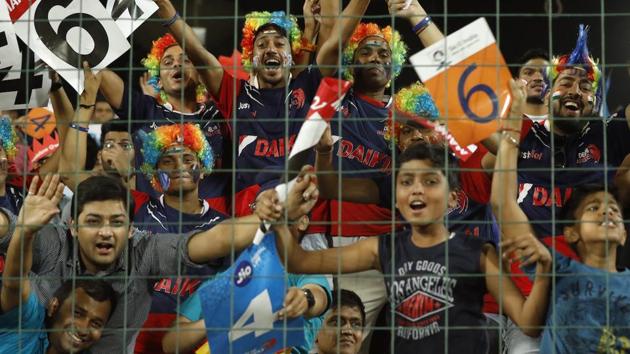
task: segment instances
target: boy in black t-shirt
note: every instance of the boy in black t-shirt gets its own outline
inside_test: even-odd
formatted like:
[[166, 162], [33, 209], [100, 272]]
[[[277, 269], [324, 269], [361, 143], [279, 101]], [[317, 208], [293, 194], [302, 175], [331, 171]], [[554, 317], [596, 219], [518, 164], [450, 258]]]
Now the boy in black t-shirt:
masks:
[[[299, 273], [328, 273], [340, 271], [346, 273], [376, 269], [384, 274], [389, 299], [394, 315], [395, 353], [440, 352], [461, 353], [485, 353], [487, 345], [484, 333], [485, 322], [482, 313], [483, 295], [487, 289], [496, 299], [501, 295], [504, 312], [526, 332], [535, 335], [544, 319], [544, 311], [538, 311], [534, 306], [546, 306], [549, 279], [540, 276], [535, 280], [534, 289], [526, 301], [507, 275], [500, 274], [500, 260], [494, 247], [479, 240], [449, 233], [444, 221], [448, 206], [455, 202], [455, 190], [458, 182], [453, 163], [444, 159], [448, 155], [443, 148], [419, 143], [412, 146], [400, 155], [396, 178], [396, 207], [411, 227], [387, 236], [365, 239], [346, 247], [310, 252], [301, 249], [285, 226], [277, 226], [280, 255], [287, 255], [288, 271]], [[543, 245], [536, 248], [523, 263], [532, 264], [537, 263], [537, 274], [549, 269], [550, 254]]]

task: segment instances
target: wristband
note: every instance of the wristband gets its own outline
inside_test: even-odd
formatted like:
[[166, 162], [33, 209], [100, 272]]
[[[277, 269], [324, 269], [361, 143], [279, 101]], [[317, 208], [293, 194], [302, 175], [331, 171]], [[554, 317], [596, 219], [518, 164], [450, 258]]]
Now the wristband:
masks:
[[424, 30], [427, 28], [431, 21], [431, 17], [430, 16], [426, 16], [425, 18], [420, 21], [414, 26], [413, 27], [412, 31], [418, 35]]
[[90, 130], [86, 127], [83, 127], [73, 122], [69, 124], [69, 126], [70, 128], [75, 129], [82, 132], [88, 133], [89, 131]]
[[306, 288], [304, 288], [300, 290], [302, 290], [305, 296], [307, 301], [308, 309], [310, 309], [314, 307], [315, 305], [315, 298], [311, 290]]
[[168, 27], [172, 25], [180, 18], [180, 14], [176, 11], [176, 13], [168, 20], [162, 23], [163, 28], [164, 27]]

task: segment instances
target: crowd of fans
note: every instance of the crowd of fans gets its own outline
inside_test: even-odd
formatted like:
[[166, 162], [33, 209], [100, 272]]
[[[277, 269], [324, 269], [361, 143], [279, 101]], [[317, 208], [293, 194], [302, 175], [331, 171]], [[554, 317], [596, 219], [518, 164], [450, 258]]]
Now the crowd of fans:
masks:
[[[420, 83], [391, 92], [407, 56], [407, 47], [398, 31], [360, 20], [371, 1], [352, 0], [341, 10], [337, 0], [304, 0], [304, 28], [300, 28], [295, 17], [279, 11], [248, 13], [242, 32], [242, 72], [224, 66], [207, 50], [169, 0], [156, 0], [159, 16], [170, 33], [156, 39], [142, 64], [147, 68], [136, 91], [111, 69], [95, 72], [84, 62], [85, 88], [73, 106], [53, 70], [49, 109], [37, 108], [24, 115], [5, 111], [0, 122], [0, 268], [1, 274], [0, 353], [209, 353], [199, 290], [228, 268], [239, 253], [251, 245], [261, 222], [272, 222], [266, 237], [273, 237], [287, 272], [287, 289], [278, 319], [304, 317], [305, 346], [290, 349], [300, 353], [620, 353], [630, 350], [630, 298], [624, 293], [630, 284], [626, 271], [624, 209], [630, 184], [630, 122], [626, 108], [609, 117], [600, 117], [603, 84], [599, 67], [588, 51], [588, 28], [581, 27], [574, 52], [551, 57], [541, 50], [527, 50], [510, 85], [513, 104], [496, 133], [478, 143], [468, 160], [456, 159], [440, 133], [446, 124], [427, 89]], [[274, 188], [286, 178], [286, 159], [324, 77], [341, 77], [353, 84], [283, 202]], [[424, 47], [445, 38], [418, 1], [387, 0], [390, 14], [407, 20]], [[53, 117], [43, 138], [28, 130], [39, 115]], [[58, 143], [49, 149], [34, 146]]]

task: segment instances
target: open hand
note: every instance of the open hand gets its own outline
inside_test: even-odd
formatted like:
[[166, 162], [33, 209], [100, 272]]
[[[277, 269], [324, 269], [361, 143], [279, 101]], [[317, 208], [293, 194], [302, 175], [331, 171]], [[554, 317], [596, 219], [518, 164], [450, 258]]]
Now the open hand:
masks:
[[516, 259], [521, 259], [521, 266], [527, 266], [536, 263], [547, 266], [551, 263], [551, 255], [547, 247], [540, 242], [533, 234], [529, 233], [518, 237], [515, 237], [502, 241], [500, 246], [501, 246], [503, 258], [508, 261]]
[[44, 179], [43, 183], [38, 187], [40, 180], [40, 176], [35, 176], [30, 184], [28, 193], [20, 210], [17, 221], [17, 226], [22, 228], [26, 232], [34, 233], [40, 230], [44, 225], [49, 223], [52, 218], [60, 212], [58, 205], [63, 196], [64, 185], [60, 181], [59, 175], [47, 175]]
[[303, 315], [308, 309], [308, 302], [305, 295], [303, 290], [299, 288], [295, 287], [290, 287], [287, 291], [284, 302], [284, 306], [277, 314], [277, 319], [282, 320], [285, 318], [292, 319]]
[[319, 191], [317, 187], [317, 178], [311, 165], [304, 165], [296, 179], [296, 182], [288, 193], [286, 203], [288, 216], [289, 220], [296, 220], [302, 216], [308, 214], [314, 206], [319, 197]]

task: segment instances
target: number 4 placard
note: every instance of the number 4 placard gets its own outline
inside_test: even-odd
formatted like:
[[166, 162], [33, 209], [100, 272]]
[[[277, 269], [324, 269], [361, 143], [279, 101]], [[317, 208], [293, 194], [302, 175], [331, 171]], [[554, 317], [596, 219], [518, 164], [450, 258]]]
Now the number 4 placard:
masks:
[[489, 136], [498, 129], [498, 118], [505, 116], [510, 103], [509, 82], [511, 75], [485, 18], [480, 18], [444, 39], [411, 56], [410, 60], [419, 76], [432, 95], [441, 114], [447, 122], [449, 131], [461, 146], [465, 146], [476, 143]]
[[45, 62], [56, 71], [79, 92], [83, 92], [83, 82], [82, 61], [86, 59], [95, 70], [106, 67], [127, 51], [130, 47], [124, 35], [99, 1], [89, 0], [23, 0], [19, 1], [11, 0], [8, 4], [11, 16], [17, 35]]
[[134, 31], [151, 16], [154, 12], [158, 10], [158, 5], [152, 0], [101, 0], [101, 4], [105, 5], [107, 11], [115, 21], [125, 36], [129, 36]]

